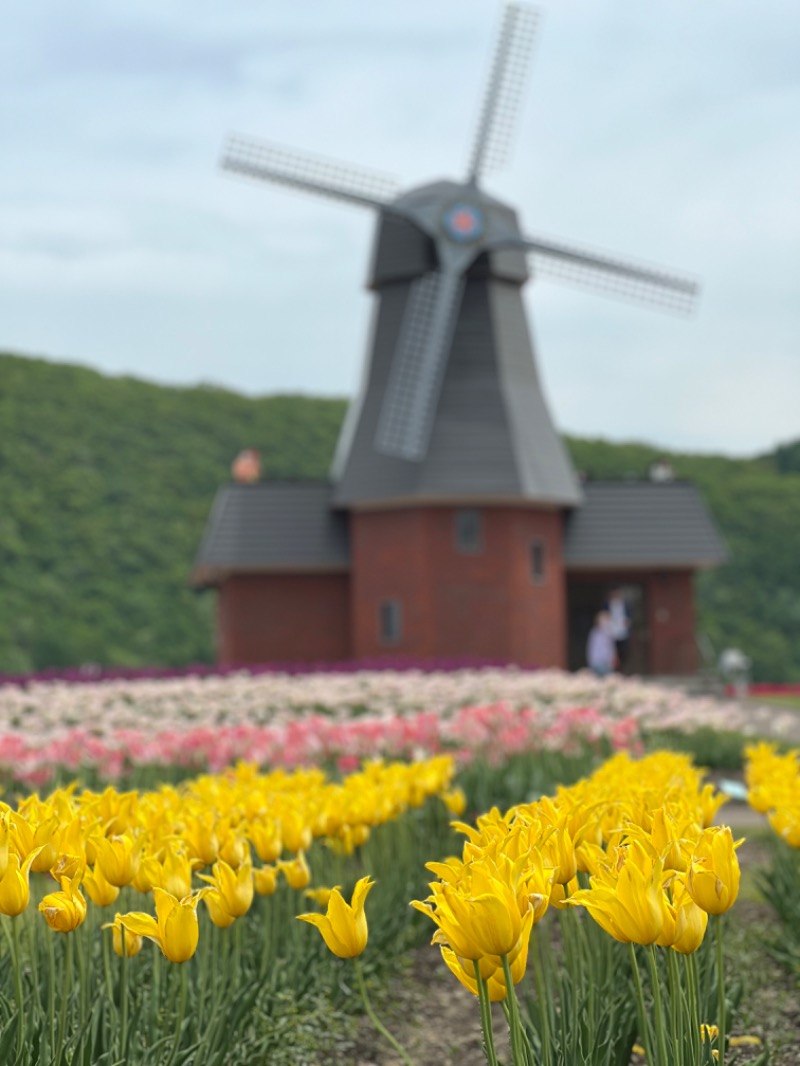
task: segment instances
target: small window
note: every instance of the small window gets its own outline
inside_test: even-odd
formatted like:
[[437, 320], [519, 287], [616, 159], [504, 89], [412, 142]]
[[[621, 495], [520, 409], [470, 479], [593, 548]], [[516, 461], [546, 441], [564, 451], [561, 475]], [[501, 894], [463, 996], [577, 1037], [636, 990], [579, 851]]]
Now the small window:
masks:
[[476, 509], [461, 509], [456, 512], [455, 519], [456, 550], [462, 554], [479, 554], [482, 550], [483, 545], [482, 526], [482, 517], [480, 511]]
[[379, 609], [380, 640], [384, 644], [395, 644], [400, 641], [402, 633], [401, 607], [399, 600], [386, 600], [381, 602]]
[[534, 584], [544, 584], [546, 577], [546, 557], [545, 544], [543, 540], [536, 538], [530, 543], [530, 556], [531, 578]]

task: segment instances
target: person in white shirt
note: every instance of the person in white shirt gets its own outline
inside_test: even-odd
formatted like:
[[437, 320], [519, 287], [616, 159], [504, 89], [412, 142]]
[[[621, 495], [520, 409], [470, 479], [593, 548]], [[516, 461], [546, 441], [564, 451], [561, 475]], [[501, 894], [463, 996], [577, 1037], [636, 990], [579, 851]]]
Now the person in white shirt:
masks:
[[617, 668], [621, 671], [625, 669], [630, 633], [630, 614], [623, 590], [615, 587], [610, 593], [606, 608], [610, 621], [610, 632], [615, 643]]
[[601, 611], [596, 616], [594, 625], [589, 634], [586, 653], [588, 667], [599, 677], [605, 677], [613, 671], [616, 663], [616, 647], [611, 631], [611, 622], [609, 612]]

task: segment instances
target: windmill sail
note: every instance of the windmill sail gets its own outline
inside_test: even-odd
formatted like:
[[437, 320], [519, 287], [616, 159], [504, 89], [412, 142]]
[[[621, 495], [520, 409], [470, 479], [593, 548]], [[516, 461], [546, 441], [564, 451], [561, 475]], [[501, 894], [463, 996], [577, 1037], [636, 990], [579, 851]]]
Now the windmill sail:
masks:
[[393, 179], [379, 173], [250, 138], [234, 135], [227, 140], [221, 163], [223, 169], [249, 177], [295, 188], [300, 190], [370, 208], [382, 208], [396, 197], [400, 187]]
[[463, 275], [458, 272], [437, 270], [427, 273], [412, 283], [381, 412], [376, 438], [376, 448], [385, 454], [413, 461], [421, 460], [426, 453], [463, 287]]
[[511, 3], [506, 6], [489, 78], [487, 84], [468, 168], [468, 181], [476, 181], [489, 171], [497, 169], [505, 163], [515, 129], [523, 92], [529, 69], [532, 50], [539, 16], [535, 9], [524, 3]]
[[656, 306], [662, 309], [685, 313], [692, 311], [699, 295], [699, 283], [688, 276], [649, 266], [627, 259], [606, 256], [574, 246], [537, 239], [528, 239], [524, 242], [533, 259], [534, 275], [548, 276], [558, 280], [576, 284], [608, 294], [626, 298]]

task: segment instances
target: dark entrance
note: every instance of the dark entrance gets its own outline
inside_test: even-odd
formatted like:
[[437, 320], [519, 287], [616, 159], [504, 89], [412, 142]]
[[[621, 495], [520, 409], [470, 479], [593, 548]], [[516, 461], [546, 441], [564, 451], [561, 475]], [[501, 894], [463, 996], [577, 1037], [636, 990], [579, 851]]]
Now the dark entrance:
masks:
[[567, 584], [568, 640], [568, 666], [571, 671], [586, 667], [586, 647], [588, 636], [596, 615], [604, 606], [612, 589], [619, 588], [623, 590], [631, 615], [631, 631], [625, 673], [646, 675], [650, 672], [650, 654], [646, 592], [643, 583], [613, 580], [613, 575], [603, 577], [596, 575], [568, 574]]

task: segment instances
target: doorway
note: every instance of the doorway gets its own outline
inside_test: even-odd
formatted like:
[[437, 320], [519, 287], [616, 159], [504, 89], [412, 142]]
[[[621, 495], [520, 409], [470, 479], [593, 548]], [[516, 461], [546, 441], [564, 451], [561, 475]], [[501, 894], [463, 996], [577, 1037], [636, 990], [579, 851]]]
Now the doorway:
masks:
[[585, 668], [587, 639], [597, 614], [606, 605], [610, 591], [616, 588], [622, 589], [630, 614], [631, 625], [625, 673], [645, 675], [649, 673], [650, 655], [646, 590], [643, 583], [626, 579], [614, 580], [612, 575], [605, 576], [569, 574], [567, 581], [568, 644], [568, 666], [570, 670]]

